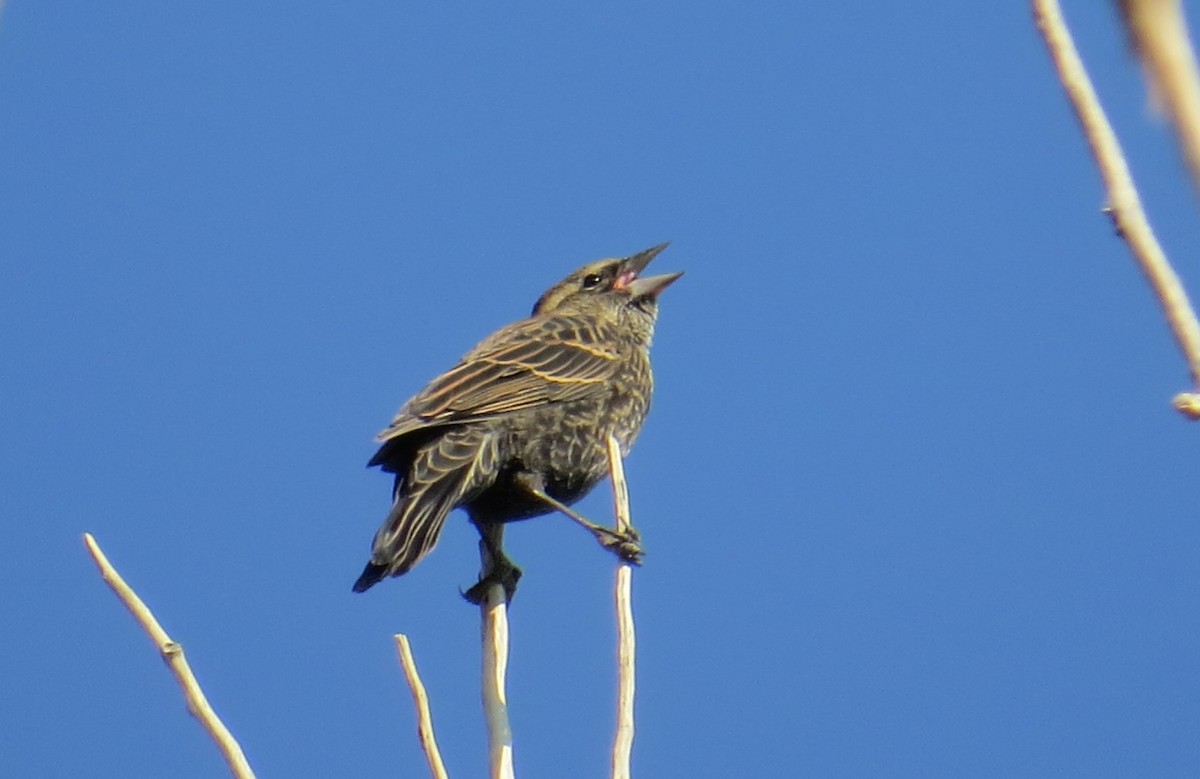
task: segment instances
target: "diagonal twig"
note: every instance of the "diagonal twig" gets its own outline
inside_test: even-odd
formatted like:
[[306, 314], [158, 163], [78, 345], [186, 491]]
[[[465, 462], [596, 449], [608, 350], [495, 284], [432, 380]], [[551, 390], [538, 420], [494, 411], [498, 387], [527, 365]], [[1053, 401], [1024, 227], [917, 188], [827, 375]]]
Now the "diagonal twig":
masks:
[[1171, 330], [1188, 364], [1193, 380], [1193, 391], [1179, 393], [1173, 400], [1175, 407], [1191, 420], [1200, 418], [1200, 326], [1182, 284], [1157, 240], [1146, 216], [1118, 140], [1104, 112], [1067, 28], [1057, 0], [1033, 0], [1034, 17], [1056, 67], [1061, 81], [1086, 137], [1108, 191], [1108, 213], [1119, 235], [1124, 238], [1159, 301]]
[[154, 643], [182, 689], [189, 711], [201, 724], [219, 748], [229, 767], [231, 774], [238, 779], [253, 779], [254, 775], [239, 744], [213, 710], [188, 664], [182, 646], [171, 639], [150, 610], [113, 567], [91, 534], [85, 532], [83, 539], [89, 553], [100, 571], [103, 579], [140, 624]]
[[1174, 124], [1195, 185], [1200, 191], [1200, 76], [1180, 0], [1121, 0], [1119, 6], [1132, 42], [1144, 65], [1156, 99], [1162, 103]]
[[430, 772], [434, 779], [449, 779], [435, 738], [428, 696], [416, 666], [410, 643], [406, 635], [398, 633], [394, 635], [399, 657], [418, 713], [418, 735], [429, 766]]

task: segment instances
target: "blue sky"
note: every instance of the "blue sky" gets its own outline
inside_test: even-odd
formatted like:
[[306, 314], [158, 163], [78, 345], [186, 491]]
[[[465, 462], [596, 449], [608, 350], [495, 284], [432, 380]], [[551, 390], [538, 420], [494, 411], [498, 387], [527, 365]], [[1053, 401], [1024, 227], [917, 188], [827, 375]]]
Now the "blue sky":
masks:
[[[437, 551], [410, 575], [358, 596], [349, 592], [388, 504], [389, 478], [364, 468], [377, 432], [401, 403], [492, 329], [524, 315], [542, 290], [582, 262], [673, 241], [655, 268], [688, 272], [665, 296], [654, 355], [659, 387], [649, 423], [626, 466], [648, 560], [634, 578], [640, 669], [634, 771], [644, 777], [1196, 776], [1200, 767], [1200, 516], [1195, 483], [1200, 434], [1168, 405], [1189, 378], [1149, 291], [1099, 211], [1105, 195], [1023, 4], [502, 4], [10, 3], [0, 18], [0, 414], [1, 623], [0, 775], [45, 777], [218, 776], [224, 769], [147, 640], [99, 580], [79, 541], [90, 530], [187, 652], [208, 693], [262, 776], [423, 775], [413, 715], [390, 637], [411, 635], [452, 775], [482, 776], [484, 759], [478, 684], [478, 615], [456, 595], [477, 573], [474, 531], [455, 514]], [[547, 516], [511, 528], [510, 551], [527, 571], [511, 614], [510, 698], [519, 776], [605, 776], [613, 717], [612, 560], [568, 522]], [[1127, 150], [1157, 231], [1194, 294], [1200, 287], [1196, 200], [1107, 4], [1070, 2], [1065, 10]], [[602, 488], [579, 506], [606, 518], [609, 495]]]

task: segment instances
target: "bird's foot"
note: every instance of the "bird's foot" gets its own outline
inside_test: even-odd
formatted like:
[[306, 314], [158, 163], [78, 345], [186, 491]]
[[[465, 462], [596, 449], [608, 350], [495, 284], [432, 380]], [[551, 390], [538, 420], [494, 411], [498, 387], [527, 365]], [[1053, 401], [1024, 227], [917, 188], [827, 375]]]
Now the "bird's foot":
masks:
[[644, 550], [641, 544], [640, 533], [630, 525], [624, 532], [603, 527], [596, 535], [597, 541], [605, 548], [612, 552], [625, 563], [641, 566], [644, 556]]
[[478, 606], [486, 600], [488, 592], [493, 585], [500, 585], [504, 591], [506, 604], [511, 602], [522, 574], [522, 569], [512, 563], [506, 557], [492, 565], [491, 569], [483, 575], [477, 583], [460, 594], [469, 602]]

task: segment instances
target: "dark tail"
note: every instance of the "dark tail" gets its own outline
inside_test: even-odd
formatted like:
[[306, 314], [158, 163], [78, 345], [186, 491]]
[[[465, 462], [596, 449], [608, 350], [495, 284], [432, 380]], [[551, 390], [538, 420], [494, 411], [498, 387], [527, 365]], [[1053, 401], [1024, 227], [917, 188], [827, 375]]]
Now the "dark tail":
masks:
[[353, 586], [352, 590], [357, 593], [364, 592], [387, 576], [387, 567], [369, 562], [365, 567], [362, 573]]
[[413, 567], [436, 546], [446, 518], [451, 510], [467, 500], [493, 480], [497, 470], [497, 447], [495, 434], [475, 427], [463, 427], [450, 430], [421, 449], [414, 458], [408, 474], [397, 482], [394, 506], [375, 536], [371, 558], [353, 587], [354, 592], [363, 592], [386, 577], [402, 575]]

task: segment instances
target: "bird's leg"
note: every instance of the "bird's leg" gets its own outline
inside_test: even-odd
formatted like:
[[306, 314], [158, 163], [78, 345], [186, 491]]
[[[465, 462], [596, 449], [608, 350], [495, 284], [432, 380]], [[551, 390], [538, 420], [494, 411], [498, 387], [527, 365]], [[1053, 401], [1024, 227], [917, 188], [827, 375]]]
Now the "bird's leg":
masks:
[[503, 523], [478, 521], [472, 518], [473, 523], [479, 531], [482, 566], [479, 581], [462, 594], [465, 599], [477, 605], [483, 602], [486, 597], [488, 589], [494, 584], [500, 584], [504, 589], [506, 602], [511, 602], [523, 571], [509, 559], [503, 550], [503, 535], [504, 527]]
[[637, 565], [641, 565], [644, 551], [640, 543], [640, 535], [632, 526], [622, 532], [596, 524], [545, 492], [543, 480], [536, 474], [523, 471], [514, 477], [514, 482], [529, 494], [561, 513], [589, 531], [601, 546], [616, 554], [621, 560]]

